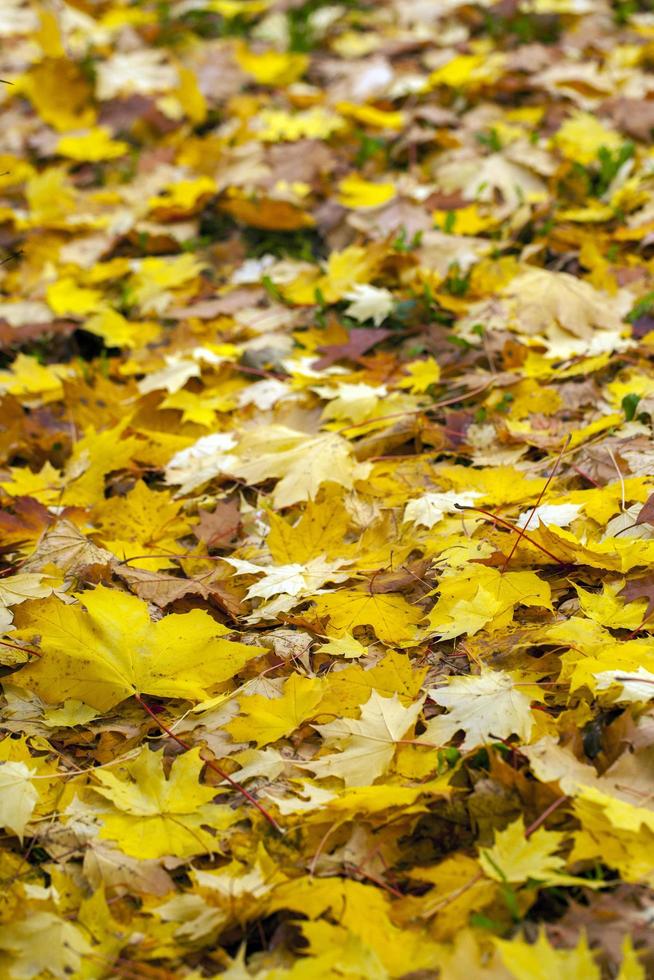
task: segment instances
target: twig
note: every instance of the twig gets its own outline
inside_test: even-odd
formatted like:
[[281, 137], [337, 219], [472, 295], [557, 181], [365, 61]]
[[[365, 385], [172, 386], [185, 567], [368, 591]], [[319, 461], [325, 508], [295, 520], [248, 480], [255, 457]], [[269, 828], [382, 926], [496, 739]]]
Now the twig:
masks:
[[32, 647], [23, 647], [17, 644], [4, 640], [0, 640], [0, 645], [8, 647], [17, 650], [21, 652], [32, 654], [38, 657], [42, 656], [42, 652]]
[[546, 809], [531, 825], [525, 829], [524, 836], [528, 839], [545, 821], [550, 815], [564, 803], [568, 801], [570, 798], [566, 795], [558, 798], [551, 804]]
[[554, 478], [560, 466], [564, 452], [567, 448], [571, 439], [571, 435], [568, 435], [554, 466], [533, 507], [523, 527], [519, 529], [519, 533], [500, 571], [502, 575], [506, 570], [510, 561], [527, 529], [533, 516], [550, 484]]

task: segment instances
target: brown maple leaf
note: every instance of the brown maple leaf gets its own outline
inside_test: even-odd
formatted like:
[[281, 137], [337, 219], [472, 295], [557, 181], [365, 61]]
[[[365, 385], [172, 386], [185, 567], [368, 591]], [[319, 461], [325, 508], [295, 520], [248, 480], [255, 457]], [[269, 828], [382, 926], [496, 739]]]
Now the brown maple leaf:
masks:
[[127, 564], [115, 562], [113, 568], [114, 573], [126, 583], [132, 592], [144, 600], [162, 608], [189, 597], [213, 603], [233, 618], [241, 612], [241, 604], [237, 595], [233, 592], [217, 577], [218, 573], [213, 569], [194, 578], [187, 579], [162, 572], [155, 572], [131, 567]]
[[19, 496], [11, 500], [11, 508], [0, 510], [0, 534], [2, 538], [3, 546], [23, 544], [28, 541], [34, 541], [54, 521], [54, 517], [45, 506], [30, 496]]
[[652, 494], [643, 505], [636, 520], [636, 525], [647, 524], [654, 525], [654, 494]]
[[322, 370], [339, 360], [344, 359], [357, 360], [360, 356], [391, 335], [393, 331], [377, 328], [362, 328], [351, 330], [348, 341], [342, 344], [331, 345], [318, 348], [323, 356], [312, 364], [313, 370]]
[[649, 601], [643, 619], [643, 624], [654, 612], [654, 573], [640, 578], [629, 581], [617, 595], [623, 596], [626, 602], [632, 602], [645, 597]]
[[199, 523], [193, 528], [193, 533], [198, 540], [205, 543], [209, 550], [229, 543], [237, 536], [241, 523], [241, 518], [237, 500], [219, 502], [213, 512], [201, 511]]

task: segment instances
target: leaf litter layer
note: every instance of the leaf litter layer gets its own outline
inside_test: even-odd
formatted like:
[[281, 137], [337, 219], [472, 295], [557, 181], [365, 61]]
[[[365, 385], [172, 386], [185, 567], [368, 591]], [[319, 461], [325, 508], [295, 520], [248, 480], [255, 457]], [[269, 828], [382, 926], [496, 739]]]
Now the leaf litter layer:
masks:
[[0, 322], [0, 643], [2, 670], [0, 963], [9, 979], [178, 978], [531, 978], [544, 976], [645, 978], [654, 972], [650, 922], [654, 897], [654, 652], [654, 482], [653, 105], [654, 21], [650, 2], [585, 0], [479, 2], [180, 0], [168, 3], [4, 0], [0, 14], [2, 98]]

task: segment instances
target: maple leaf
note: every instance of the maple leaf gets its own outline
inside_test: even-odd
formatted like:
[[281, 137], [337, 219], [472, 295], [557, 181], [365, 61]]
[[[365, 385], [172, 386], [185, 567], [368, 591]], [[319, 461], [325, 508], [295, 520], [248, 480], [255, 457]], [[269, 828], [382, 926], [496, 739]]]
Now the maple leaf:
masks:
[[301, 765], [320, 777], [334, 775], [343, 779], [346, 786], [368, 786], [387, 769], [393, 757], [397, 744], [415, 724], [422, 707], [421, 699], [405, 709], [396, 694], [391, 698], [384, 698], [373, 690], [368, 701], [362, 706], [360, 719], [344, 719], [315, 727], [320, 734], [326, 747], [340, 750]]
[[224, 639], [228, 631], [203, 611], [197, 610], [184, 614], [174, 614], [151, 624], [146, 604], [140, 599], [99, 585], [95, 590], [81, 594], [77, 605], [67, 605], [55, 598], [26, 610], [18, 636], [40, 636], [41, 658], [23, 668], [20, 681], [52, 704], [74, 697], [104, 712], [127, 698], [140, 693], [197, 700], [207, 698], [207, 688], [233, 677], [249, 660], [263, 653], [262, 649]]
[[260, 695], [239, 698], [240, 716], [227, 724], [226, 728], [236, 742], [255, 741], [258, 747], [266, 745], [292, 733], [307, 719], [311, 717], [322, 698], [322, 690], [319, 681], [314, 678], [305, 678], [292, 673], [285, 683], [280, 697], [270, 699]]
[[536, 742], [523, 747], [522, 751], [529, 760], [533, 771], [541, 782], [558, 782], [562, 792], [570, 796], [575, 795], [578, 789], [582, 786], [594, 785], [598, 778], [595, 769], [591, 766], [578, 760], [571, 750], [558, 745], [557, 739], [552, 736], [545, 736]]
[[587, 945], [585, 937], [581, 939], [576, 949], [554, 949], [549, 943], [543, 930], [541, 931], [535, 944], [529, 944], [520, 938], [509, 940], [493, 939], [495, 944], [505, 965], [517, 980], [546, 980], [553, 976], [559, 977], [563, 980], [577, 980], [582, 977], [592, 980], [599, 980], [601, 973]]
[[51, 565], [63, 572], [83, 578], [94, 568], [105, 569], [116, 559], [109, 551], [98, 547], [85, 537], [76, 525], [65, 519], [61, 519], [53, 526], [47, 529], [41, 537], [35, 550], [22, 567], [30, 575]]
[[342, 558], [345, 552], [345, 537], [351, 525], [351, 518], [344, 505], [337, 487], [336, 492], [330, 493], [321, 492], [320, 500], [312, 500], [307, 502], [300, 518], [294, 525], [273, 512], [268, 515], [270, 529], [266, 541], [267, 545], [275, 564], [305, 563], [320, 555], [326, 555], [329, 559]]
[[190, 597], [196, 596], [204, 600], [212, 602], [232, 615], [238, 615], [241, 610], [241, 602], [239, 596], [226, 582], [219, 569], [212, 568], [194, 578], [183, 578], [161, 572], [151, 572], [124, 564], [112, 563], [114, 574], [125, 582], [138, 597], [163, 608]]
[[408, 502], [405, 508], [403, 517], [404, 521], [430, 528], [440, 521], [446, 514], [457, 513], [458, 509], [473, 506], [475, 501], [482, 495], [474, 491], [456, 493], [449, 491], [440, 493], [427, 493]]
[[550, 504], [548, 505], [540, 505], [519, 515], [515, 525], [519, 529], [530, 530], [539, 526], [539, 524], [565, 527], [578, 517], [582, 505], [574, 504]]
[[347, 315], [360, 322], [371, 319], [378, 328], [392, 311], [394, 303], [393, 295], [388, 290], [366, 284], [357, 284], [343, 296], [350, 303], [346, 310]]
[[510, 623], [513, 617], [513, 610], [516, 605], [540, 606], [551, 607], [551, 595], [549, 585], [532, 572], [502, 572], [497, 569], [480, 565], [467, 566], [461, 571], [451, 571], [440, 580], [439, 587], [439, 600], [428, 615], [430, 628], [444, 639], [450, 639], [463, 633], [474, 634], [484, 627], [490, 630], [500, 629]]
[[31, 909], [28, 914], [11, 922], [0, 925], [0, 950], [8, 967], [8, 975], [17, 980], [34, 977], [47, 971], [60, 980], [64, 980], [72, 974], [79, 971], [87, 957], [92, 954], [92, 948], [81, 927], [52, 912], [38, 909]]
[[329, 367], [336, 361], [343, 359], [356, 360], [379, 343], [392, 335], [392, 331], [384, 329], [362, 328], [360, 329], [351, 329], [347, 343], [322, 346], [318, 348], [322, 355], [319, 359], [313, 362], [312, 367], [316, 370], [323, 370]]
[[22, 762], [7, 761], [0, 764], [0, 825], [16, 834], [22, 841], [26, 826], [32, 815], [38, 799], [38, 794], [31, 780], [31, 776], [35, 774], [36, 770], [32, 770]]
[[66, 489], [62, 499], [62, 503], [82, 506], [94, 503], [104, 496], [105, 478], [108, 473], [122, 468], [131, 462], [139, 441], [133, 436], [124, 437], [127, 425], [124, 420], [100, 433], [90, 426], [82, 438], [78, 440], [68, 462], [65, 473]]
[[351, 590], [341, 590], [336, 593], [319, 596], [314, 602], [314, 612], [319, 618], [328, 617], [328, 629], [330, 634], [338, 637], [352, 632], [356, 627], [366, 625], [372, 627], [380, 640], [388, 644], [409, 645], [416, 639], [417, 633], [416, 625], [422, 617], [421, 610], [409, 604], [402, 596], [380, 594]]
[[408, 377], [404, 378], [400, 381], [398, 386], [402, 388], [409, 388], [413, 394], [424, 393], [433, 385], [438, 383], [440, 379], [440, 366], [433, 358], [429, 357], [421, 360], [408, 363], [405, 367]]
[[620, 596], [624, 596], [625, 602], [629, 603], [644, 599], [648, 601], [642, 618], [642, 622], [648, 621], [654, 612], [654, 576], [645, 576], [643, 577], [629, 580], [618, 594]]
[[450, 680], [447, 687], [429, 690], [428, 695], [437, 704], [448, 709], [448, 713], [433, 718], [428, 722], [423, 737], [426, 742], [432, 741], [439, 745], [449, 741], [460, 729], [466, 733], [460, 748], [468, 750], [493, 740], [507, 738], [516, 733], [525, 742], [529, 741], [534, 721], [530, 708], [532, 699], [542, 700], [542, 693], [536, 684], [525, 684], [513, 672], [495, 671], [482, 667], [479, 675], [457, 677]]
[[584, 881], [560, 873], [565, 864], [565, 860], [556, 854], [565, 841], [565, 834], [548, 831], [541, 827], [526, 837], [523, 817], [520, 817], [502, 831], [496, 832], [493, 847], [479, 849], [479, 860], [487, 876], [498, 882], [521, 883], [533, 879], [552, 884], [567, 884]]
[[[278, 885], [268, 905], [272, 910], [287, 909], [309, 918], [306, 935], [315, 938], [318, 952], [329, 948], [334, 944], [340, 957], [350, 935], [356, 936], [368, 955], [364, 963], [363, 975], [381, 976], [383, 968], [392, 974], [400, 974], [405, 967], [405, 955], [410, 955], [412, 964], [420, 968], [432, 961], [439, 948], [435, 944], [417, 935], [397, 928], [389, 918], [389, 897], [380, 889], [355, 881], [344, 880], [337, 877], [318, 878], [306, 875]], [[339, 924], [333, 926], [322, 919], [327, 916]], [[332, 959], [327, 974], [333, 971], [336, 961]], [[401, 943], [403, 937], [409, 948]], [[319, 966], [318, 975], [323, 972]]]
[[[181, 505], [171, 499], [172, 495], [169, 491], [153, 491], [140, 479], [125, 497], [114, 496], [97, 504], [94, 508], [94, 522], [97, 528], [94, 537], [114, 554], [122, 559], [140, 557], [139, 567], [154, 570], [173, 566], [172, 562], [161, 556], [162, 552], [177, 553], [179, 547], [176, 541], [190, 532], [190, 522], [180, 513]], [[143, 558], [150, 553], [156, 556], [152, 559]]]
[[238, 503], [233, 500], [219, 503], [212, 512], [202, 511], [197, 525], [193, 528], [193, 532], [197, 539], [205, 543], [209, 549], [231, 541], [237, 534], [241, 524], [241, 518]]
[[[0, 743], [2, 906], [0, 972], [10, 980], [148, 973], [195, 977], [213, 961], [226, 975], [394, 978], [423, 971], [443, 979], [609, 975], [638, 980], [652, 972], [646, 921], [654, 892], [651, 705], [654, 701], [652, 467], [654, 301], [647, 248], [653, 235], [647, 3], [552, 0], [358, 5], [244, 0], [48, 4], [6, 0], [0, 6], [4, 152], [0, 153], [0, 276], [0, 638], [5, 734]], [[246, 825], [251, 809], [223, 805], [235, 790], [267, 820]]]
[[20, 604], [29, 599], [43, 598], [51, 594], [53, 590], [53, 585], [46, 582], [43, 575], [35, 573], [24, 572], [0, 579], [0, 628], [5, 630], [10, 627], [13, 617], [8, 607]]
[[237, 575], [259, 575], [264, 576], [247, 589], [246, 598], [258, 598], [268, 599], [281, 594], [296, 598], [311, 595], [316, 592], [328, 581], [341, 582], [349, 578], [349, 573], [338, 571], [345, 562], [327, 562], [322, 555], [311, 559], [304, 564], [297, 563], [275, 566], [261, 566], [254, 563], [234, 558], [224, 558], [225, 562], [233, 566]]
[[111, 802], [113, 810], [102, 815], [100, 837], [115, 841], [126, 854], [147, 859], [168, 856], [186, 857], [213, 849], [215, 839], [202, 827], [223, 829], [238, 818], [230, 806], [209, 805], [216, 794], [215, 788], [201, 784], [199, 777], [204, 764], [196, 748], [175, 759], [168, 778], [164, 775], [162, 753], [151, 752], [147, 747], [142, 749], [137, 758], [125, 766], [127, 780], [106, 771], [96, 773], [99, 784], [93, 790]]
[[238, 446], [238, 459], [230, 467], [232, 474], [253, 485], [270, 478], [280, 479], [273, 493], [273, 503], [275, 507], [282, 508], [304, 500], [315, 498], [319, 489], [324, 483], [332, 482], [351, 489], [356, 479], [364, 478], [368, 471], [366, 464], [356, 464], [352, 458], [350, 445], [341, 437], [335, 434], [323, 434], [310, 438], [292, 430], [281, 427], [273, 427], [268, 431], [262, 430], [244, 438]]

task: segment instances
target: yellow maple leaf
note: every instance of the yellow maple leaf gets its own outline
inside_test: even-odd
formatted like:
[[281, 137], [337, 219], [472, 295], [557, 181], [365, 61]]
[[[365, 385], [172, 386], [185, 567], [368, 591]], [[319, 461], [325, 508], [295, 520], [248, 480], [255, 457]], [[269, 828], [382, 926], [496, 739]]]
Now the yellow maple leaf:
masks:
[[76, 203], [76, 197], [73, 185], [68, 178], [66, 168], [62, 167], [51, 167], [42, 172], [30, 175], [26, 183], [25, 193], [29, 209], [29, 216], [33, 226], [66, 226], [68, 217], [74, 210]]
[[481, 629], [496, 630], [506, 626], [512, 621], [514, 608], [518, 605], [551, 607], [551, 592], [548, 584], [532, 571], [503, 573], [492, 567], [469, 563], [460, 570], [451, 570], [440, 579], [439, 586], [439, 599], [428, 616], [429, 627], [443, 639], [451, 639], [464, 633], [472, 636]]
[[81, 439], [76, 442], [72, 453], [68, 460], [65, 475], [66, 488], [61, 502], [70, 505], [91, 505], [104, 496], [105, 474], [126, 467], [132, 459], [134, 452], [141, 442], [133, 436], [123, 438], [127, 427], [127, 420], [123, 420], [111, 427], [100, 432], [89, 426]]
[[224, 829], [240, 817], [230, 806], [209, 804], [216, 795], [216, 788], [199, 783], [199, 777], [204, 764], [196, 747], [174, 760], [167, 780], [163, 768], [163, 752], [153, 752], [145, 746], [136, 759], [125, 766], [126, 780], [108, 771], [97, 771], [95, 777], [100, 786], [93, 786], [93, 791], [110, 801], [114, 810], [101, 815], [100, 837], [115, 841], [126, 854], [145, 859], [171, 856], [184, 858], [214, 850], [216, 839], [203, 828]]
[[555, 949], [549, 944], [544, 931], [541, 931], [535, 944], [529, 944], [519, 937], [511, 940], [492, 939], [499, 952], [504, 964], [516, 980], [550, 980], [553, 976], [560, 980], [600, 980], [600, 970], [595, 962], [584, 937], [575, 949]]
[[95, 590], [81, 594], [77, 605], [68, 605], [56, 599], [21, 606], [20, 637], [40, 636], [41, 658], [23, 668], [19, 682], [53, 704], [73, 697], [103, 712], [135, 694], [144, 693], [164, 697], [204, 700], [210, 688], [233, 677], [248, 661], [264, 652], [261, 648], [224, 639], [228, 631], [203, 610], [170, 615], [152, 624], [146, 603], [136, 597], [99, 585]]
[[351, 633], [357, 626], [371, 626], [379, 639], [390, 645], [406, 646], [416, 642], [418, 635], [417, 625], [422, 617], [422, 612], [418, 607], [410, 605], [402, 596], [390, 594], [378, 594], [362, 591], [343, 589], [336, 593], [323, 595], [316, 598], [313, 611], [318, 618], [327, 618], [329, 635], [340, 636]]
[[59, 132], [69, 132], [95, 124], [96, 114], [91, 102], [92, 96], [90, 85], [78, 65], [66, 58], [45, 58], [17, 80], [15, 84], [17, 93], [26, 95], [44, 122], [52, 126]]
[[3, 961], [7, 966], [7, 976], [14, 980], [49, 974], [58, 980], [79, 972], [92, 954], [92, 946], [81, 927], [52, 912], [28, 907], [23, 916], [0, 925], [0, 945]]
[[51, 579], [48, 583], [42, 574], [31, 572], [19, 572], [0, 579], [0, 629], [8, 629], [12, 621], [12, 615], [7, 607], [21, 604], [29, 599], [48, 597], [52, 592], [57, 580]]
[[[309, 951], [318, 955], [333, 948], [339, 955], [321, 963], [313, 958], [306, 961], [309, 966], [306, 977], [333, 976], [335, 970], [342, 973], [343, 951], [352, 949], [352, 939], [356, 938], [355, 976], [379, 980], [386, 976], [402, 976], [408, 960], [415, 969], [431, 968], [438, 951], [437, 945], [420, 933], [398, 928], [390, 919], [389, 898], [381, 889], [336, 877], [318, 878], [307, 875], [277, 886], [268, 906], [274, 910], [288, 909], [312, 920], [302, 926], [310, 942]], [[339, 925], [332, 925], [321, 917], [328, 917]]]
[[9, 467], [10, 480], [0, 481], [0, 487], [12, 496], [32, 496], [40, 502], [47, 506], [57, 504], [61, 491], [61, 473], [47, 460], [39, 472], [33, 472], [21, 466]]
[[599, 860], [618, 871], [623, 880], [630, 882], [654, 880], [654, 863], [652, 856], [654, 845], [654, 812], [644, 805], [636, 805], [603, 792], [595, 786], [583, 786], [578, 792], [574, 802], [574, 812], [582, 827], [574, 836], [574, 848], [568, 860]]
[[120, 140], [114, 140], [106, 128], [100, 126], [78, 135], [68, 134], [60, 138], [55, 149], [59, 155], [78, 161], [90, 161], [97, 162], [121, 157], [129, 151], [129, 144]]
[[366, 180], [352, 172], [345, 178], [341, 180], [338, 186], [340, 194], [338, 199], [340, 204], [347, 208], [357, 209], [377, 208], [387, 203], [396, 195], [395, 186], [391, 183], [377, 183]]
[[527, 838], [523, 818], [519, 817], [502, 831], [496, 831], [493, 847], [479, 849], [479, 860], [487, 876], [499, 882], [522, 883], [531, 878], [550, 883], [557, 879], [557, 875], [565, 865], [564, 859], [555, 855], [565, 841], [565, 835], [539, 828]]
[[152, 342], [158, 336], [160, 329], [157, 324], [149, 322], [132, 322], [112, 308], [104, 307], [84, 321], [84, 329], [102, 338], [108, 347], [123, 347], [132, 348]]
[[543, 700], [542, 690], [536, 685], [522, 682], [519, 676], [505, 671], [494, 671], [482, 666], [480, 674], [451, 678], [447, 686], [428, 691], [431, 701], [448, 709], [448, 713], [432, 718], [427, 724], [420, 741], [441, 745], [450, 740], [458, 731], [464, 730], [465, 736], [460, 748], [467, 750], [494, 740], [507, 738], [516, 733], [522, 741], [529, 741], [534, 721], [531, 709], [531, 700]]
[[331, 252], [323, 275], [317, 275], [314, 269], [308, 274], [301, 275], [298, 279], [282, 287], [281, 291], [290, 302], [301, 304], [314, 304], [318, 289], [326, 302], [333, 303], [345, 297], [349, 290], [358, 283], [368, 283], [381, 259], [380, 249], [370, 248], [366, 249], [357, 245], [350, 245], [341, 252], [335, 251]]
[[461, 933], [467, 926], [471, 912], [480, 911], [494, 899], [497, 890], [495, 884], [480, 875], [478, 862], [464, 853], [458, 853], [445, 858], [434, 866], [418, 866], [411, 869], [410, 875], [412, 879], [428, 883], [433, 887], [422, 897], [407, 896], [397, 910], [399, 921], [413, 920], [417, 917], [423, 920], [431, 920], [431, 931], [435, 938], [441, 941], [450, 939]]
[[172, 563], [160, 554], [165, 553], [177, 554], [179, 550], [178, 539], [189, 533], [192, 524], [180, 513], [181, 504], [172, 500], [172, 495], [168, 490], [153, 491], [140, 479], [126, 496], [113, 496], [98, 503], [92, 512], [98, 532], [92, 536], [100, 543], [122, 559], [151, 554], [158, 556], [131, 563], [137, 567], [153, 570], [170, 567]]
[[241, 68], [250, 75], [259, 85], [287, 86], [298, 80], [304, 74], [309, 63], [309, 57], [305, 54], [290, 52], [279, 52], [272, 49], [262, 53], [257, 53], [242, 42], [236, 45], [235, 54], [236, 60]]
[[193, 179], [177, 181], [163, 188], [157, 197], [150, 198], [148, 205], [149, 210], [155, 212], [171, 212], [171, 216], [178, 217], [192, 213], [205, 200], [216, 192], [216, 181], [207, 176], [202, 175]]
[[516, 503], [536, 499], [544, 488], [546, 483], [546, 479], [530, 477], [509, 465], [494, 466], [490, 468], [479, 469], [468, 467], [450, 465], [439, 468], [439, 480], [458, 490], [479, 492], [481, 505], [490, 504], [494, 505]]
[[70, 369], [64, 365], [41, 365], [36, 358], [19, 352], [9, 369], [0, 371], [0, 393], [6, 392], [23, 398], [29, 402], [35, 397], [42, 402], [49, 402], [60, 399], [63, 395], [62, 379], [70, 374]]
[[281, 696], [277, 698], [269, 698], [259, 695], [253, 695], [239, 698], [240, 716], [225, 725], [235, 742], [255, 741], [258, 747], [266, 745], [292, 733], [306, 720], [311, 717], [322, 696], [322, 687], [318, 678], [306, 678], [294, 673], [286, 680]]
[[80, 316], [97, 312], [103, 306], [103, 298], [100, 291], [79, 286], [72, 278], [67, 277], [57, 281], [46, 289], [46, 297], [48, 304], [57, 316]]
[[368, 786], [386, 770], [392, 759], [398, 743], [414, 726], [422, 707], [422, 698], [405, 709], [396, 694], [391, 698], [383, 698], [373, 689], [368, 701], [362, 706], [360, 719], [341, 719], [322, 725], [315, 726], [322, 736], [325, 747], [333, 749], [331, 753], [300, 765], [311, 770], [318, 778], [337, 776], [343, 779], [346, 786]]
[[643, 620], [647, 604], [645, 598], [627, 603], [618, 596], [625, 584], [624, 580], [611, 583], [605, 581], [602, 593], [593, 593], [575, 585], [580, 604], [581, 611], [595, 622], [612, 629], [626, 629], [633, 630], [637, 628]]
[[411, 362], [404, 365], [404, 369], [407, 373], [408, 377], [403, 378], [398, 382], [398, 386], [402, 388], [409, 388], [412, 393], [423, 393], [427, 391], [430, 386], [437, 383], [440, 379], [440, 367], [433, 357], [428, 357], [423, 359]]
[[160, 258], [156, 257], [148, 257], [138, 261], [138, 267], [130, 278], [130, 284], [135, 300], [146, 314], [161, 312], [172, 299], [172, 294], [167, 291], [179, 287], [196, 278], [202, 271], [203, 265], [194, 254], [186, 253], [180, 255]]
[[344, 127], [344, 121], [333, 112], [323, 106], [314, 106], [306, 110], [290, 113], [280, 109], [265, 109], [249, 123], [259, 139], [267, 142], [294, 141], [305, 139], [326, 139]]
[[272, 511], [268, 518], [270, 529], [266, 541], [272, 557], [276, 564], [282, 564], [296, 562], [306, 562], [320, 555], [324, 555], [328, 558], [342, 558], [346, 554], [344, 540], [351, 523], [351, 519], [343, 503], [342, 496], [337, 486], [328, 484], [326, 490], [321, 491], [320, 500], [308, 500], [298, 522], [293, 524]]
[[498, 79], [503, 72], [505, 60], [504, 55], [498, 52], [490, 54], [466, 54], [456, 55], [445, 64], [431, 73], [429, 77], [429, 87], [434, 88], [441, 85], [453, 88], [467, 88], [492, 83]]
[[552, 139], [553, 143], [560, 149], [564, 156], [583, 165], [593, 163], [596, 159], [600, 149], [604, 147], [609, 150], [616, 150], [621, 146], [622, 138], [618, 132], [603, 125], [597, 117], [587, 112], [578, 111], [564, 121]]
[[38, 793], [30, 779], [37, 771], [29, 768], [24, 762], [17, 762], [7, 761], [0, 764], [0, 826], [10, 830], [18, 836], [21, 842], [27, 825], [32, 815], [38, 799]]
[[367, 475], [368, 470], [365, 464], [357, 464], [353, 457], [350, 444], [342, 437], [332, 432], [311, 437], [282, 426], [269, 426], [246, 434], [239, 444], [233, 463], [226, 470], [251, 485], [272, 478], [279, 479], [272, 496], [274, 506], [280, 508], [315, 497], [322, 485], [329, 482], [351, 488], [356, 480]]

